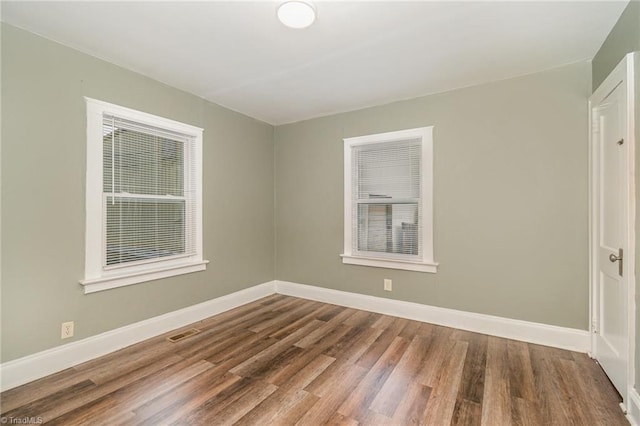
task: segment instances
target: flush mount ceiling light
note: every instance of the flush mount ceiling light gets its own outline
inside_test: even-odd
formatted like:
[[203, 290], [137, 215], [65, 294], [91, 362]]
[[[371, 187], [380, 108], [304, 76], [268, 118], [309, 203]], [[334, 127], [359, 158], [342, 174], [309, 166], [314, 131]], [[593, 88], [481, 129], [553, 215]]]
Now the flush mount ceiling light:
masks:
[[316, 17], [315, 8], [311, 2], [300, 0], [289, 0], [291, 1], [286, 1], [280, 5], [277, 11], [278, 19], [286, 26], [291, 28], [300, 29], [308, 27], [314, 22]]

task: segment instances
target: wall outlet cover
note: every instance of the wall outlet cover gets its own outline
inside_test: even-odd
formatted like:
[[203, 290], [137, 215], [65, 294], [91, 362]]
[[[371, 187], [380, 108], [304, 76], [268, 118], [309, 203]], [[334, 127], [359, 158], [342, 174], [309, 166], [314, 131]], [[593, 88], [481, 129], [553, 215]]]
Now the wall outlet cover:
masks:
[[392, 291], [392, 280], [390, 279], [384, 279], [384, 290], [387, 291]]
[[68, 338], [73, 337], [74, 333], [74, 321], [69, 321], [71, 322], [66, 322], [62, 323], [61, 330], [61, 338], [64, 339]]

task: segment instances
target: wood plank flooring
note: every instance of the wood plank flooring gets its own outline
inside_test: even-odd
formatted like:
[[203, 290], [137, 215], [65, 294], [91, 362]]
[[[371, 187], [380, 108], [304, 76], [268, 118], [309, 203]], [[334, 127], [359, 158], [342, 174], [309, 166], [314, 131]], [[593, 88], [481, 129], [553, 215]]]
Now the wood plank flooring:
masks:
[[[0, 394], [3, 423], [12, 419], [39, 418], [50, 425], [323, 425], [628, 425], [619, 407], [619, 397], [598, 365], [583, 354], [484, 335], [290, 297], [273, 295], [181, 329], [146, 341]], [[202, 332], [172, 344], [166, 337], [195, 326]]]

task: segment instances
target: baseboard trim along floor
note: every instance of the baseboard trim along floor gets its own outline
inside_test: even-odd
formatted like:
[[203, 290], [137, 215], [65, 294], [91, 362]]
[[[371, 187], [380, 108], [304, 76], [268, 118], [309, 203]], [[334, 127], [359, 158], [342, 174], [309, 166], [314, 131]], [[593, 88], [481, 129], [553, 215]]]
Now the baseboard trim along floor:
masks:
[[4, 391], [115, 351], [139, 342], [218, 314], [267, 296], [274, 294], [275, 282], [268, 282], [245, 289], [201, 303], [112, 330], [93, 336], [0, 364], [0, 391]]
[[588, 331], [555, 326], [488, 315], [443, 308], [415, 303], [377, 297], [282, 281], [275, 281], [276, 293], [297, 297], [404, 318], [496, 336], [586, 353], [590, 350], [590, 337]]
[[189, 307], [148, 319], [94, 336], [0, 364], [0, 391], [4, 391], [46, 376], [150, 338], [235, 308], [275, 293], [328, 303], [388, 315], [481, 333], [585, 353], [589, 351], [590, 339], [588, 331], [517, 320], [365, 295], [283, 281], [271, 281]]

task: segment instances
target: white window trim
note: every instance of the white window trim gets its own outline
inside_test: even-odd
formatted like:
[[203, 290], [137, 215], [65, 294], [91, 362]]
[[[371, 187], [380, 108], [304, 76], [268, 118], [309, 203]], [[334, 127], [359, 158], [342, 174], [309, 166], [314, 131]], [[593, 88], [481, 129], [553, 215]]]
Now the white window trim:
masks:
[[[378, 267], [423, 272], [436, 273], [438, 264], [434, 261], [433, 244], [433, 126], [425, 127], [342, 139], [344, 143], [344, 250], [341, 256], [344, 264]], [[391, 256], [382, 254], [380, 257], [364, 256], [352, 252], [352, 245], [352, 147], [359, 145], [396, 141], [421, 138], [422, 154], [421, 199], [422, 219], [422, 257], [417, 261], [411, 261], [404, 259], [395, 259]]]
[[[202, 151], [203, 129], [175, 121], [109, 103], [85, 97], [87, 112], [87, 152], [85, 226], [85, 278], [79, 282], [84, 286], [84, 293], [90, 293], [183, 274], [205, 270], [208, 261], [203, 259], [202, 245]], [[194, 151], [196, 158], [193, 171], [196, 182], [196, 192], [195, 196], [196, 210], [194, 225], [196, 229], [195, 234], [195, 254], [174, 259], [110, 269], [103, 267], [102, 257], [104, 249], [103, 214], [103, 142], [102, 127], [104, 113], [125, 117], [138, 122], [175, 131], [194, 137]]]

